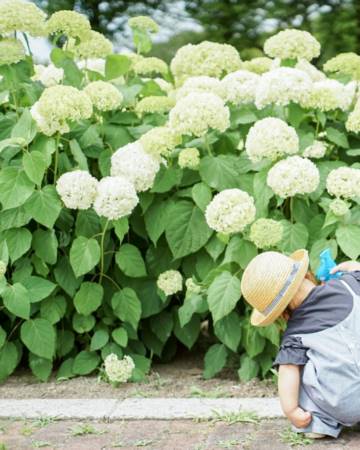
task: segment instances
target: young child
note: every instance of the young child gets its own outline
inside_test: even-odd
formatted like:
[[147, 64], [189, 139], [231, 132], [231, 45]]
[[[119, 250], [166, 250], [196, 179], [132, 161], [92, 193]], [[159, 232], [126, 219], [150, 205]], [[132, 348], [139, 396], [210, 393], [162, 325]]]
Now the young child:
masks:
[[278, 252], [265, 252], [257, 256], [249, 263], [244, 272], [241, 283], [242, 294], [250, 305], [254, 307], [250, 322], [255, 326], [267, 326], [281, 316], [288, 320], [280, 349], [273, 365], [279, 366], [278, 388], [281, 405], [284, 413], [291, 422], [293, 431], [306, 433], [310, 437], [338, 436], [343, 426], [352, 426], [360, 421], [360, 263], [353, 261], [344, 262], [335, 267], [332, 272], [340, 271], [345, 273], [338, 279], [333, 279], [322, 285], [315, 285], [313, 275], [308, 271], [309, 259], [307, 250], [298, 250], [288, 257]]

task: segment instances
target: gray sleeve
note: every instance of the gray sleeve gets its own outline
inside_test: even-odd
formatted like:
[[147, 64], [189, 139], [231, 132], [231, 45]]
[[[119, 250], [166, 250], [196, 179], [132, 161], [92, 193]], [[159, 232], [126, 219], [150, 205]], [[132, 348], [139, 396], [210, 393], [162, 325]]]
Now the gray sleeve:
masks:
[[348, 277], [349, 283], [352, 288], [356, 294], [360, 294], [360, 271], [358, 270], [356, 271], [346, 272], [343, 274], [348, 275]]
[[272, 366], [277, 368], [280, 365], [288, 364], [299, 365], [304, 365], [308, 362], [308, 358], [306, 354], [308, 349], [304, 346], [300, 337], [290, 336], [286, 336], [283, 340], [280, 347], [279, 351]]

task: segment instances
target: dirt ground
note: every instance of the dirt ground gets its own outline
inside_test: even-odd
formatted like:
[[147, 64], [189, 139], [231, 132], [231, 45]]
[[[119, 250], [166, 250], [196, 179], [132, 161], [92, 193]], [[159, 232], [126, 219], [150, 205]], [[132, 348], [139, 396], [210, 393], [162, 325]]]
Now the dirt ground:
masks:
[[18, 371], [2, 384], [0, 386], [0, 398], [14, 398], [18, 399], [33, 398], [115, 398], [140, 397], [272, 397], [277, 395], [276, 385], [270, 380], [260, 381], [255, 379], [245, 383], [239, 382], [236, 371], [229, 369], [224, 369], [218, 377], [207, 381], [202, 378], [203, 356], [184, 354], [168, 364], [154, 364], [150, 373], [145, 381], [138, 383], [128, 383], [115, 388], [104, 382], [99, 382], [97, 376], [84, 376], [59, 382], [53, 376], [47, 383], [39, 382], [29, 371]]
[[227, 449], [250, 450], [287, 450], [305, 447], [309, 450], [360, 450], [360, 432], [355, 429], [344, 431], [337, 440], [332, 438], [327, 438], [311, 442], [288, 431], [288, 426], [286, 420], [264, 420], [258, 423], [247, 423], [239, 422], [231, 424], [225, 421], [211, 422], [213, 421], [196, 422], [191, 420], [159, 421], [154, 420], [105, 422], [101, 421], [88, 422], [74, 421], [12, 421], [6, 420], [0, 421], [0, 450], [27, 450], [37, 448], [52, 450], [66, 449], [71, 450], [107, 450], [119, 448], [130, 450], [136, 450], [142, 447], [153, 450], [216, 450]]

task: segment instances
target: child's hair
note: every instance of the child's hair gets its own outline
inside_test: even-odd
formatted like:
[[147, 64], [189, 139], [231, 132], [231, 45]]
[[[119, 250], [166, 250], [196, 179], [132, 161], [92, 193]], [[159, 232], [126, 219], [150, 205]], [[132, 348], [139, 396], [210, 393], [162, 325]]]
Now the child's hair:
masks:
[[309, 270], [308, 270], [305, 276], [305, 278], [309, 279], [312, 282], [316, 285], [320, 284], [319, 283], [319, 282], [315, 277], [313, 273]]

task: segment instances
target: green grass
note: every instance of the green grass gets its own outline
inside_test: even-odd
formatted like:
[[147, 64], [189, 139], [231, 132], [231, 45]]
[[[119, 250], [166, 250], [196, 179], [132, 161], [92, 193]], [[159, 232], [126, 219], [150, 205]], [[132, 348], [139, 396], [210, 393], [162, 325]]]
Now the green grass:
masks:
[[31, 445], [34, 448], [39, 448], [52, 446], [52, 444], [50, 442], [37, 440], [32, 440]]
[[314, 440], [305, 436], [303, 433], [298, 433], [294, 432], [289, 428], [278, 434], [280, 437], [282, 442], [285, 443], [289, 444], [291, 446], [303, 446], [310, 445], [314, 443]]
[[71, 435], [74, 436], [79, 436], [92, 434], [99, 435], [103, 434], [107, 432], [106, 430], [98, 430], [91, 425], [89, 424], [81, 424], [83, 425], [78, 425], [72, 428], [71, 431]]
[[218, 387], [215, 389], [209, 391], [205, 391], [200, 388], [196, 386], [191, 386], [190, 391], [190, 397], [207, 398], [220, 398], [229, 397], [232, 395]]
[[235, 446], [239, 446], [243, 443], [240, 440], [236, 439], [231, 439], [233, 440], [218, 441], [217, 446], [218, 444], [219, 448], [223, 448], [227, 449], [232, 448]]
[[215, 422], [221, 421], [226, 423], [230, 425], [237, 423], [247, 423], [258, 424], [261, 420], [255, 412], [249, 411], [240, 411], [236, 412], [224, 413], [220, 411], [213, 410], [217, 416], [212, 420]]

